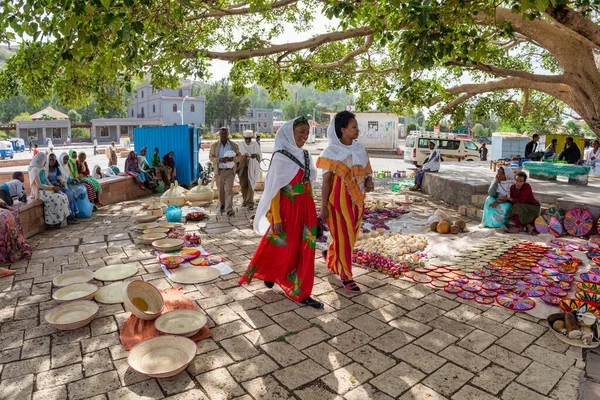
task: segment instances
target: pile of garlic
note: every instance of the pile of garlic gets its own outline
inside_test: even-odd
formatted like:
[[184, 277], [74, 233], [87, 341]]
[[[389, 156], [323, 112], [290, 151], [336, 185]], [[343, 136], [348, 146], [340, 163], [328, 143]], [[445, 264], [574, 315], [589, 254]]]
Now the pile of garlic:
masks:
[[419, 235], [396, 233], [390, 233], [383, 235], [371, 236], [373, 233], [359, 236], [355, 248], [359, 249], [365, 252], [376, 252], [381, 255], [391, 258], [400, 260], [403, 255], [422, 251], [427, 247], [428, 243], [427, 239]]

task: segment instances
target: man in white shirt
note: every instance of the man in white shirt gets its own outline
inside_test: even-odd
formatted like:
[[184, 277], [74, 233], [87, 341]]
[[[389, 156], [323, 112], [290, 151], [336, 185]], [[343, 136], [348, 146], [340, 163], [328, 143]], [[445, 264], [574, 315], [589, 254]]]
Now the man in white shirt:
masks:
[[97, 139], [94, 135], [93, 144], [93, 149], [94, 155], [97, 155], [97, 148], [98, 144]]
[[252, 142], [252, 138], [254, 137], [254, 132], [250, 130], [243, 131], [244, 141], [240, 143], [240, 153], [242, 154], [242, 158], [237, 167], [237, 172], [239, 177], [243, 201], [242, 206], [246, 207], [250, 210], [254, 210], [254, 190], [256, 183], [256, 181], [260, 173], [260, 168], [259, 163], [262, 157], [261, 148], [257, 142]]
[[[219, 192], [220, 212], [226, 211], [229, 217], [235, 216], [233, 209], [233, 187], [235, 172], [235, 165], [241, 160], [241, 155], [237, 144], [229, 140], [229, 133], [226, 127], [220, 128], [220, 140], [212, 144], [210, 149], [209, 158], [213, 165], [218, 166], [215, 169], [215, 176], [217, 187]], [[230, 156], [227, 154], [235, 154], [235, 156]]]

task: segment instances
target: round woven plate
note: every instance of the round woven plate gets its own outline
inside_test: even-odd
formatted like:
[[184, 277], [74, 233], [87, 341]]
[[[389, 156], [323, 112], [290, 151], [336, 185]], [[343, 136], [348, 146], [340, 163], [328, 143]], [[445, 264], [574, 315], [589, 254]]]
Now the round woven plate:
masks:
[[173, 376], [184, 370], [196, 355], [197, 346], [195, 342], [185, 337], [169, 335], [165, 335], [152, 338], [139, 343], [131, 349], [127, 359], [129, 366], [136, 371], [142, 374], [157, 378], [164, 378]]
[[550, 294], [546, 294], [540, 297], [544, 302], [545, 302], [552, 305], [559, 305], [562, 299], [560, 297], [551, 295]]
[[463, 291], [463, 289], [461, 287], [457, 286], [449, 286], [451, 285], [444, 287], [444, 291], [455, 294]]
[[169, 277], [173, 282], [185, 284], [194, 284], [206, 282], [216, 279], [220, 276], [220, 270], [216, 268], [212, 267], [190, 267], [186, 268], [180, 269], [172, 273]]
[[142, 232], [145, 234], [156, 233], [167, 233], [171, 230], [169, 228], [157, 227], [158, 228], [152, 228], [146, 229]]
[[99, 288], [94, 297], [97, 302], [107, 304], [115, 304], [123, 302], [123, 297], [125, 288], [129, 282], [117, 282], [106, 286]]
[[163, 233], [158, 232], [154, 233], [145, 233], [137, 237], [138, 242], [144, 244], [152, 244], [154, 241], [166, 238], [167, 237], [167, 233]]
[[590, 312], [597, 316], [600, 316], [600, 312], [597, 308], [586, 303], [580, 300], [574, 299], [562, 299], [558, 307], [565, 312], [570, 312], [574, 310], [581, 314], [588, 312]]
[[576, 293], [575, 292], [575, 297], [580, 300], [595, 307], [600, 307], [600, 294], [591, 293], [589, 292], [581, 291]]
[[497, 303], [506, 308], [516, 311], [523, 311], [531, 309], [535, 307], [535, 301], [528, 297], [523, 297], [517, 294], [513, 293], [508, 293], [504, 294], [499, 294], [496, 298]]
[[[186, 248], [179, 251], [178, 255], [184, 257], [185, 260], [188, 261], [192, 260], [200, 256], [201, 254], [200, 250], [194, 249], [190, 249]], [[220, 263], [222, 261], [222, 257], [221, 259]], [[214, 264], [209, 264], [212, 265]]]
[[81, 283], [86, 283], [94, 278], [94, 272], [90, 270], [84, 269], [79, 269], [62, 274], [55, 277], [52, 282], [56, 287], [62, 287], [74, 284]]
[[570, 235], [580, 237], [587, 235], [592, 229], [594, 223], [594, 219], [589, 211], [585, 209], [576, 207], [567, 211], [563, 222], [565, 229]]
[[136, 221], [142, 223], [149, 223], [155, 221], [160, 217], [158, 216], [146, 214], [141, 214], [136, 216]]
[[471, 300], [475, 299], [475, 293], [463, 291], [457, 293], [457, 296], [465, 299]]
[[160, 226], [160, 227], [172, 229], [183, 225], [180, 223], [166, 222], [164, 221], [157, 224]]
[[431, 282], [432, 287], [433, 286], [439, 288], [445, 288], [448, 284], [448, 282], [442, 281], [435, 279]]
[[433, 279], [431, 277], [424, 274], [416, 273], [412, 278], [415, 282], [424, 284], [432, 282]]
[[152, 242], [152, 246], [157, 250], [163, 252], [168, 252], [178, 250], [182, 248], [184, 244], [184, 239], [173, 238], [175, 239], [163, 239]]
[[51, 325], [60, 330], [73, 330], [81, 327], [87, 325], [98, 311], [99, 307], [95, 302], [86, 300], [77, 300], [65, 303], [51, 309], [45, 316], [45, 320]]
[[173, 310], [165, 313], [155, 320], [154, 324], [157, 330], [166, 334], [180, 335], [182, 336], [189, 337], [194, 335], [207, 324], [207, 318], [204, 312], [197, 310], [185, 309], [187, 310], [180, 309], [182, 310]]
[[475, 296], [475, 300], [477, 303], [484, 304], [493, 304], [495, 300], [494, 299], [493, 297], [486, 297], [478, 295]]
[[578, 289], [582, 291], [593, 293], [600, 294], [600, 285], [591, 283], [579, 282], [577, 285]]
[[99, 288], [95, 285], [87, 283], [79, 283], [77, 284], [69, 285], [61, 288], [52, 294], [52, 299], [59, 301], [86, 300], [91, 300], [94, 296], [98, 289]]
[[568, 293], [567, 291], [557, 287], [555, 287], [551, 286], [553, 287], [548, 287], [545, 289], [548, 294], [559, 297], [564, 297], [568, 295]]
[[145, 230], [149, 229], [158, 228], [160, 224], [156, 223], [143, 223], [134, 226], [133, 229], [137, 231], [142, 232]]
[[101, 281], [116, 281], [124, 279], [130, 277], [134, 275], [138, 272], [138, 267], [134, 264], [118, 264], [101, 268], [95, 271], [94, 278]]
[[600, 275], [591, 274], [587, 273], [582, 273], [580, 276], [580, 277], [584, 282], [591, 283], [600, 284]]

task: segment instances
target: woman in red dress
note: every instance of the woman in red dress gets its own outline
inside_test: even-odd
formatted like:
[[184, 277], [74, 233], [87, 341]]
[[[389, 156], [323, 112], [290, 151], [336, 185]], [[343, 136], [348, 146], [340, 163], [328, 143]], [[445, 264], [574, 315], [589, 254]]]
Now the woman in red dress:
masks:
[[323, 304], [310, 297], [313, 288], [317, 222], [316, 206], [313, 197], [311, 181], [316, 180], [317, 170], [309, 153], [302, 148], [308, 137], [309, 129], [308, 121], [303, 117], [285, 123], [276, 134], [274, 152], [266, 179], [264, 192], [259, 203], [254, 221], [254, 228], [257, 233], [264, 235], [246, 271], [239, 280], [239, 284], [249, 283], [254, 279], [261, 279], [269, 289], [276, 283], [282, 288], [288, 297], [294, 301], [316, 308], [323, 308]]

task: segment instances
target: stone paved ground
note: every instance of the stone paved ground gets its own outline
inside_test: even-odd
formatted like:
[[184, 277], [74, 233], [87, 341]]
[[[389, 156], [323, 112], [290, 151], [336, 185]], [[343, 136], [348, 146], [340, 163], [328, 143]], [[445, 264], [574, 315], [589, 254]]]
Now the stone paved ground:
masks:
[[[203, 244], [209, 252], [222, 254], [235, 272], [208, 284], [184, 286], [184, 292], [208, 314], [213, 337], [199, 342], [197, 355], [185, 372], [168, 379], [151, 379], [130, 370], [118, 338], [119, 330], [128, 315], [120, 305], [101, 305], [99, 313], [89, 326], [61, 333], [45, 323], [44, 314], [57, 303], [51, 299], [53, 276], [78, 268], [96, 269], [113, 263], [136, 262], [140, 273], [131, 279], [144, 279], [162, 289], [177, 285], [167, 280], [147, 247], [134, 244], [130, 233], [140, 202], [106, 206], [85, 223], [37, 235], [30, 241], [36, 250], [31, 260], [12, 264], [18, 275], [0, 280], [0, 399], [208, 399], [298, 399], [305, 400], [420, 399], [503, 400], [577, 399], [585, 365], [581, 349], [570, 347], [557, 340], [542, 321], [495, 306], [481, 305], [420, 285], [358, 268], [354, 269], [364, 294], [353, 295], [340, 288], [339, 281], [318, 260], [313, 294], [326, 305], [324, 310], [301, 307], [284, 297], [281, 291], [266, 289], [261, 281], [241, 287], [236, 284], [260, 239], [247, 227], [247, 214], [230, 219], [213, 218], [203, 226]], [[590, 354], [587, 366], [590, 377], [600, 382], [600, 354]], [[600, 384], [588, 381], [587, 400], [600, 398]]]

